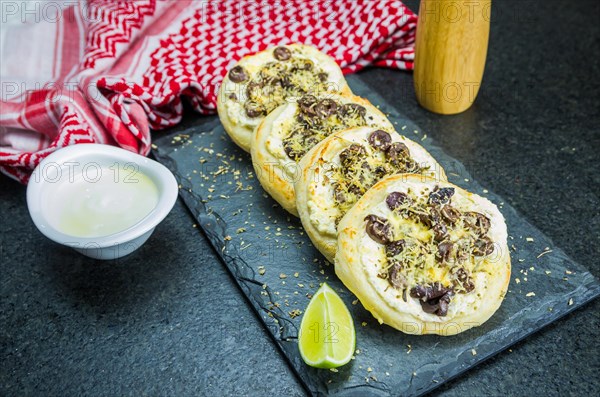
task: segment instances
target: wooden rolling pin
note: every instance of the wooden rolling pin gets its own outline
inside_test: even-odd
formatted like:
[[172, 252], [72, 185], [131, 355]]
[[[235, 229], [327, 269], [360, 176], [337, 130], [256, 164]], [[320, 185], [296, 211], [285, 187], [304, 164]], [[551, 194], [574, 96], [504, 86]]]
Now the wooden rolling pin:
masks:
[[416, 35], [414, 85], [418, 102], [425, 108], [433, 112], [443, 114], [454, 114], [462, 112], [470, 107], [478, 94], [484, 71], [488, 43], [491, 11], [491, 0], [421, 0]]

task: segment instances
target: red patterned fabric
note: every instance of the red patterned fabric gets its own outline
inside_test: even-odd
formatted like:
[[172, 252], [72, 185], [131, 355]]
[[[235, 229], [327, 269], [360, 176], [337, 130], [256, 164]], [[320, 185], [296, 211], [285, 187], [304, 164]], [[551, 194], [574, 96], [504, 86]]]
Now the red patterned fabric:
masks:
[[[335, 58], [345, 73], [351, 73], [371, 65], [411, 70], [414, 57], [413, 47], [416, 16], [398, 0], [367, 0], [345, 1], [322, 0], [234, 1], [169, 1], [137, 0], [133, 1], [89, 1], [59, 10], [39, 9], [41, 17], [3, 27], [0, 73], [2, 84], [0, 118], [0, 171], [25, 183], [34, 167], [48, 154], [60, 147], [85, 142], [112, 144], [146, 155], [150, 149], [150, 129], [158, 130], [178, 124], [182, 115], [182, 99], [186, 98], [200, 114], [209, 114], [215, 112], [218, 87], [227, 70], [242, 57], [274, 45], [298, 42], [313, 45]], [[11, 15], [22, 11], [18, 7], [8, 9]]]

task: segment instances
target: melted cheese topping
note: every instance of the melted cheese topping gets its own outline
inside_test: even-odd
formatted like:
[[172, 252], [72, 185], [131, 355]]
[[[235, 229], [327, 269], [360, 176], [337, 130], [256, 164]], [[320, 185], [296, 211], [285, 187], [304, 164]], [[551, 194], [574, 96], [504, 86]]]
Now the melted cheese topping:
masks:
[[[407, 203], [390, 213], [387, 219], [391, 227], [394, 240], [404, 239], [406, 243], [404, 250], [399, 254], [393, 257], [394, 261], [409, 264], [402, 271], [402, 275], [406, 280], [408, 290], [417, 285], [431, 285], [438, 282], [447, 287], [458, 284], [454, 290], [464, 292], [465, 288], [452, 272], [454, 266], [461, 266], [469, 275], [485, 258], [480, 256], [472, 255], [474, 241], [478, 238], [475, 232], [466, 226], [461, 218], [454, 227], [448, 226], [448, 237], [443, 240], [454, 244], [461, 251], [466, 253], [466, 260], [453, 263], [444, 263], [435, 257], [438, 251], [438, 243], [434, 239], [434, 232], [428, 227], [417, 221], [409, 215], [406, 211], [427, 215], [426, 209], [427, 205], [427, 191], [426, 195], [412, 196], [415, 201], [411, 204]], [[386, 272], [393, 265], [390, 259], [381, 264], [382, 271]]]
[[[435, 282], [440, 282], [444, 287], [452, 286], [456, 279], [452, 272], [452, 264], [442, 264], [435, 256], [437, 244], [433, 239], [433, 233], [428, 227], [403, 217], [401, 210], [390, 211], [385, 201], [375, 206], [370, 213], [387, 219], [392, 229], [394, 240], [403, 239], [407, 242], [404, 250], [397, 259], [406, 262], [401, 273], [405, 280], [407, 301], [403, 300], [403, 292], [393, 287], [388, 280], [382, 278], [382, 273], [387, 273], [391, 265], [385, 253], [385, 246], [374, 241], [366, 232], [362, 234], [360, 260], [368, 280], [378, 294], [396, 310], [408, 313], [424, 321], [438, 322], [447, 321], [460, 313], [477, 309], [477, 305], [487, 288], [488, 280], [500, 263], [495, 262], [501, 255], [496, 249], [491, 255], [478, 257], [470, 254], [465, 262], [460, 262], [460, 266], [466, 269], [475, 287], [471, 293], [462, 293], [460, 286], [456, 288], [455, 293], [450, 302], [447, 315], [442, 317], [424, 312], [418, 299], [410, 297], [408, 291], [417, 285], [431, 285]], [[481, 208], [470, 198], [463, 195], [454, 195], [451, 201], [452, 206], [462, 212], [472, 211], [474, 207], [484, 215], [491, 217], [487, 208]], [[392, 190], [406, 193], [421, 204], [426, 203], [429, 191], [416, 191], [423, 188], [410, 181], [401, 189]], [[473, 234], [461, 222], [454, 228], [448, 228], [449, 240], [458, 243], [466, 243], [466, 239]], [[497, 234], [496, 226], [492, 224], [489, 234]]]
[[[300, 171], [297, 166], [297, 161], [290, 158], [287, 154], [284, 147], [284, 142], [291, 134], [298, 125], [297, 117], [300, 111], [297, 103], [289, 103], [273, 122], [273, 126], [271, 132], [271, 136], [267, 140], [265, 145], [267, 150], [277, 161], [276, 168], [283, 170], [284, 178], [293, 183], [299, 176]], [[390, 131], [394, 129], [383, 114], [376, 113], [366, 106], [365, 125], [369, 126], [378, 127]], [[334, 100], [339, 104], [350, 104], [355, 103], [351, 99], [335, 94], [331, 94], [326, 97]], [[330, 122], [334, 122], [338, 131], [344, 128], [332, 118]], [[309, 146], [301, 148], [308, 150], [314, 145]]]
[[339, 214], [335, 221], [337, 224], [341, 218], [358, 200], [369, 189], [377, 182], [381, 179], [387, 176], [399, 173], [410, 173], [432, 175], [428, 170], [430, 167], [426, 165], [421, 166], [410, 157], [406, 158], [406, 163], [398, 164], [393, 164], [387, 160], [384, 152], [373, 148], [369, 145], [360, 145], [366, 151], [366, 155], [353, 158], [351, 162], [344, 167], [340, 165], [329, 171], [328, 175], [332, 180], [336, 181], [334, 187], [334, 199], [339, 209]]
[[[327, 164], [325, 172], [326, 176], [321, 183], [312, 184], [309, 199], [307, 203], [310, 221], [321, 234], [333, 237], [337, 236], [337, 223], [362, 195], [349, 195], [347, 202], [341, 205], [335, 199], [336, 191], [331, 181], [338, 181], [347, 186], [349, 183], [341, 173], [340, 152], [333, 153], [322, 161]], [[365, 191], [381, 178], [370, 174], [379, 166], [387, 167], [386, 176], [395, 173], [394, 167], [387, 163], [385, 156], [381, 151], [373, 149], [368, 142], [368, 133], [361, 129], [349, 134], [344, 133], [344, 137], [348, 142], [348, 146], [352, 143], [359, 144], [366, 148], [368, 155], [363, 157], [370, 165], [371, 171], [367, 171], [368, 184], [358, 181], [351, 181], [359, 184]], [[419, 146], [410, 146], [410, 157], [425, 176], [436, 177], [436, 166], [432, 165], [433, 160], [424, 149]], [[396, 133], [391, 133], [392, 142], [407, 143], [408, 139]]]
[[[225, 107], [230, 122], [235, 125], [239, 125], [253, 129], [261, 122], [265, 115], [277, 107], [287, 102], [293, 102], [300, 96], [307, 92], [326, 92], [339, 89], [333, 85], [342, 76], [336, 63], [322, 62], [313, 65], [312, 70], [292, 70], [301, 62], [313, 62], [315, 56], [303, 47], [289, 46], [287, 47], [292, 53], [292, 58], [286, 61], [278, 61], [272, 55], [272, 51], [269, 50], [251, 57], [246, 58], [239, 63], [250, 77], [242, 83], [234, 83], [228, 77], [224, 81], [224, 91], [226, 100]], [[259, 117], [249, 117], [244, 106], [249, 99], [264, 110], [264, 114]], [[278, 84], [269, 84], [269, 77], [286, 77], [286, 88]], [[264, 84], [261, 89], [247, 89], [251, 83]], [[325, 75], [324, 80], [319, 74]]]
[[[301, 117], [299, 108], [295, 114], [296, 122], [291, 125], [283, 141], [284, 147], [288, 148], [287, 156], [297, 162], [313, 147], [318, 143], [333, 133], [346, 129], [363, 126], [367, 126], [367, 120], [362, 116], [356, 113], [347, 116], [343, 116], [338, 113], [334, 113], [326, 118], [314, 118], [306, 120]], [[340, 107], [340, 103], [335, 104]]]

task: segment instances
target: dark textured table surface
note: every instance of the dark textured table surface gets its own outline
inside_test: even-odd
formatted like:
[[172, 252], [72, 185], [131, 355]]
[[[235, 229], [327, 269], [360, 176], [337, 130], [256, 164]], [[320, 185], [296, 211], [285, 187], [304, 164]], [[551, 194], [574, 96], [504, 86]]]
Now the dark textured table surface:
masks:
[[[0, 395], [300, 395], [304, 392], [224, 269], [180, 201], [143, 248], [130, 256], [111, 262], [95, 262], [49, 241], [38, 232], [27, 214], [24, 186], [0, 176]], [[474, 107], [462, 114], [450, 117], [433, 115], [416, 105], [411, 74], [374, 68], [360, 73], [363, 79], [428, 133], [451, 155], [465, 163], [479, 182], [499, 194], [594, 275], [600, 278], [600, 81], [600, 2], [516, 1], [495, 2], [488, 59], [482, 90]], [[435, 395], [462, 396], [598, 395], [600, 391], [599, 370], [600, 302], [596, 300], [435, 391]], [[415, 10], [418, 2], [410, 1], [406, 3]]]

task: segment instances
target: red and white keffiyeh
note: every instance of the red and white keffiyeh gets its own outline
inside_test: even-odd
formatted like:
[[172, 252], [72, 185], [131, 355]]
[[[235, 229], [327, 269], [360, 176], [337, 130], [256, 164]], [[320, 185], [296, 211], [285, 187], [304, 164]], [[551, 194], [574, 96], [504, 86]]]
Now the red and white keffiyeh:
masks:
[[126, 1], [91, 1], [60, 5], [56, 2], [49, 3], [2, 2], [2, 14], [20, 17], [20, 22], [3, 26], [0, 49], [0, 171], [24, 183], [40, 160], [61, 146], [90, 142], [116, 145], [146, 155], [150, 149], [150, 129], [158, 130], [178, 124], [182, 116], [182, 98], [186, 97], [198, 113], [207, 114], [215, 112], [218, 87], [227, 70], [242, 57], [274, 45], [298, 42], [313, 45], [335, 58], [345, 73], [351, 73], [370, 65], [410, 70], [413, 66], [416, 16], [398, 0], [364, 0], [348, 1], [328, 0], [228, 1], [162, 1], [148, 0]]

